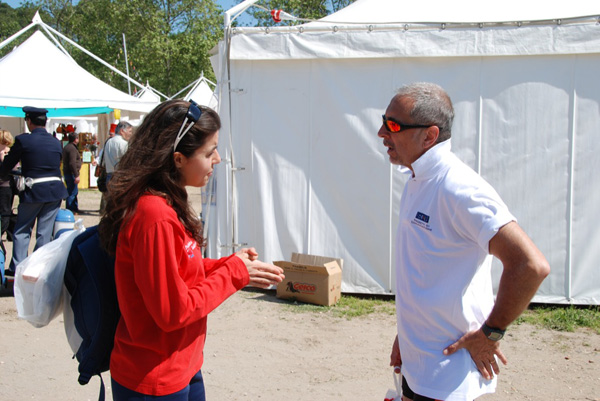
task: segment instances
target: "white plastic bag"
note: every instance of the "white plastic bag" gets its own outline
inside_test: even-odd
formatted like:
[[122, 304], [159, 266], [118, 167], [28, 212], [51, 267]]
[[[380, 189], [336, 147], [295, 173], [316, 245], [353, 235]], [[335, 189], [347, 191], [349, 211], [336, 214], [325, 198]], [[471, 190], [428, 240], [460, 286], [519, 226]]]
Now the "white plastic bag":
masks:
[[386, 394], [384, 401], [402, 401], [402, 378], [400, 370], [400, 367], [396, 366], [392, 372], [394, 380], [395, 389], [389, 389]]
[[81, 219], [75, 223], [74, 230], [66, 233], [36, 250], [17, 266], [15, 277], [14, 290], [15, 300], [19, 317], [28, 321], [35, 327], [41, 327], [45, 326], [58, 315], [62, 312], [62, 304], [64, 280], [64, 273], [67, 259], [71, 245], [74, 239], [85, 230]]

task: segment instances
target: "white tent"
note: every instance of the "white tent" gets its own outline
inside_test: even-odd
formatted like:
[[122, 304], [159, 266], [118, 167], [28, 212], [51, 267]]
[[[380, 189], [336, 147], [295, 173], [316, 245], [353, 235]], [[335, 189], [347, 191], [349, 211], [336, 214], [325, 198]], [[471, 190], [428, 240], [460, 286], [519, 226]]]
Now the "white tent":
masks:
[[147, 84], [147, 85], [135, 94], [134, 96], [139, 99], [153, 103], [156, 105], [161, 102], [161, 98], [159, 94], [157, 93]]
[[[150, 111], [158, 102], [154, 100], [146, 101], [124, 93], [98, 79], [81, 67], [70, 57], [64, 53], [40, 31], [36, 31], [24, 42], [0, 60], [0, 115], [7, 115], [11, 107], [19, 109], [25, 105], [55, 109], [94, 109], [98, 108], [117, 109], [145, 112]], [[74, 113], [70, 110], [65, 113]]]
[[[533, 302], [600, 304], [600, 230], [597, 223], [600, 181], [596, 173], [600, 167], [598, 132], [600, 128], [600, 3], [581, 0], [554, 2], [508, 0], [500, 2], [425, 0], [417, 3], [397, 0], [361, 0], [322, 20], [291, 27], [233, 28], [229, 23], [255, 1], [248, 0], [226, 12], [226, 36], [214, 61], [220, 88], [220, 113], [223, 119], [220, 151], [224, 160], [218, 170], [219, 231], [210, 237], [213, 255], [230, 252], [241, 244], [255, 245], [265, 260], [289, 259], [292, 251], [344, 258], [343, 291], [361, 293], [393, 293], [393, 244], [404, 177], [389, 163], [385, 149], [377, 135], [383, 112], [398, 86], [415, 81], [433, 81], [444, 87], [452, 97], [456, 112], [452, 144], [456, 154], [488, 180], [499, 192], [526, 231], [549, 259], [552, 270], [535, 297]], [[496, 281], [501, 270], [497, 260], [494, 269]]]
[[186, 100], [194, 100], [198, 104], [202, 105], [216, 109], [218, 108], [218, 101], [217, 97], [215, 93], [215, 84], [203, 76], [201, 76], [196, 82], [195, 84], [185, 97]]
[[[137, 118], [153, 109], [160, 101], [155, 98], [137, 98], [120, 91], [97, 78], [78, 65], [54, 37], [59, 36], [110, 68], [114, 68], [45, 24], [37, 13], [32, 23], [0, 44], [1, 49], [28, 30], [37, 27], [41, 29], [35, 32], [25, 41], [3, 57], [0, 61], [0, 115], [2, 127], [17, 133], [21, 132], [19, 120], [10, 117], [23, 117], [22, 106], [42, 107], [49, 110], [48, 117], [74, 117], [86, 115], [101, 115], [100, 139], [104, 138], [110, 122], [105, 115], [116, 109], [121, 110], [121, 115], [128, 118]], [[47, 38], [41, 30], [45, 30]]]
[[203, 72], [199, 78], [192, 82], [169, 98], [173, 99], [178, 98], [180, 94], [185, 93], [184, 100], [192, 100], [198, 104], [210, 107], [216, 110], [218, 107], [218, 99], [215, 90], [216, 84], [204, 76]]

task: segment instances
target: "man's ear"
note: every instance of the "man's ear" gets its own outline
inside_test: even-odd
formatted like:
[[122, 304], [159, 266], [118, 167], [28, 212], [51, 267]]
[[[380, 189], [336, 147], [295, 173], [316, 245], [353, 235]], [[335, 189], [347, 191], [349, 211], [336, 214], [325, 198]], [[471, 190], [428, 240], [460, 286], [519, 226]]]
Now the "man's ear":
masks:
[[434, 125], [427, 128], [425, 132], [426, 134], [423, 141], [423, 145], [425, 149], [429, 149], [435, 145], [439, 136], [439, 127]]

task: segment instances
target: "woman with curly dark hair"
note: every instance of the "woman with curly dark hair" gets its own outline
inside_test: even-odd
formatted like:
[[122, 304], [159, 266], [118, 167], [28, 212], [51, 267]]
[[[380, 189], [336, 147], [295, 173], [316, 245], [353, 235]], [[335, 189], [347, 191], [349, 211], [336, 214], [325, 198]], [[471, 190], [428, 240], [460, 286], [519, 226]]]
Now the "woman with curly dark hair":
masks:
[[220, 159], [217, 149], [220, 118], [214, 110], [182, 100], [171, 100], [158, 105], [144, 120], [130, 140], [128, 149], [108, 185], [106, 212], [98, 226], [103, 247], [115, 257], [115, 282], [122, 316], [117, 327], [110, 365], [114, 401], [146, 399], [205, 400], [204, 387], [201, 371], [206, 330], [207, 315], [232, 294], [248, 284], [264, 288], [282, 281], [283, 269], [257, 260], [257, 253], [253, 248], [243, 249], [235, 254], [218, 260], [203, 259], [201, 251], [204, 241], [201, 235], [201, 223], [189, 204], [185, 186], [201, 187], [206, 185]]

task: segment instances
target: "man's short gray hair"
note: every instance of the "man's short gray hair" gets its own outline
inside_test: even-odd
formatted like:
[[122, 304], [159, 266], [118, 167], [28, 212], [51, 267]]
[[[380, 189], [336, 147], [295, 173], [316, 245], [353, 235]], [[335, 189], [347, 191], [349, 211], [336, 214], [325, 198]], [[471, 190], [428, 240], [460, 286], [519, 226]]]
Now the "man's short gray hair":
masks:
[[126, 121], [120, 121], [115, 129], [115, 135], [117, 135], [120, 133], [121, 129], [127, 129], [133, 126], [128, 122]]
[[440, 132], [437, 142], [443, 142], [451, 137], [451, 129], [454, 116], [454, 112], [452, 102], [449, 96], [442, 87], [436, 84], [425, 82], [418, 82], [402, 86], [397, 92], [396, 96], [401, 97], [405, 97], [413, 100], [413, 106], [410, 114], [414, 124], [433, 125], [438, 126]]

